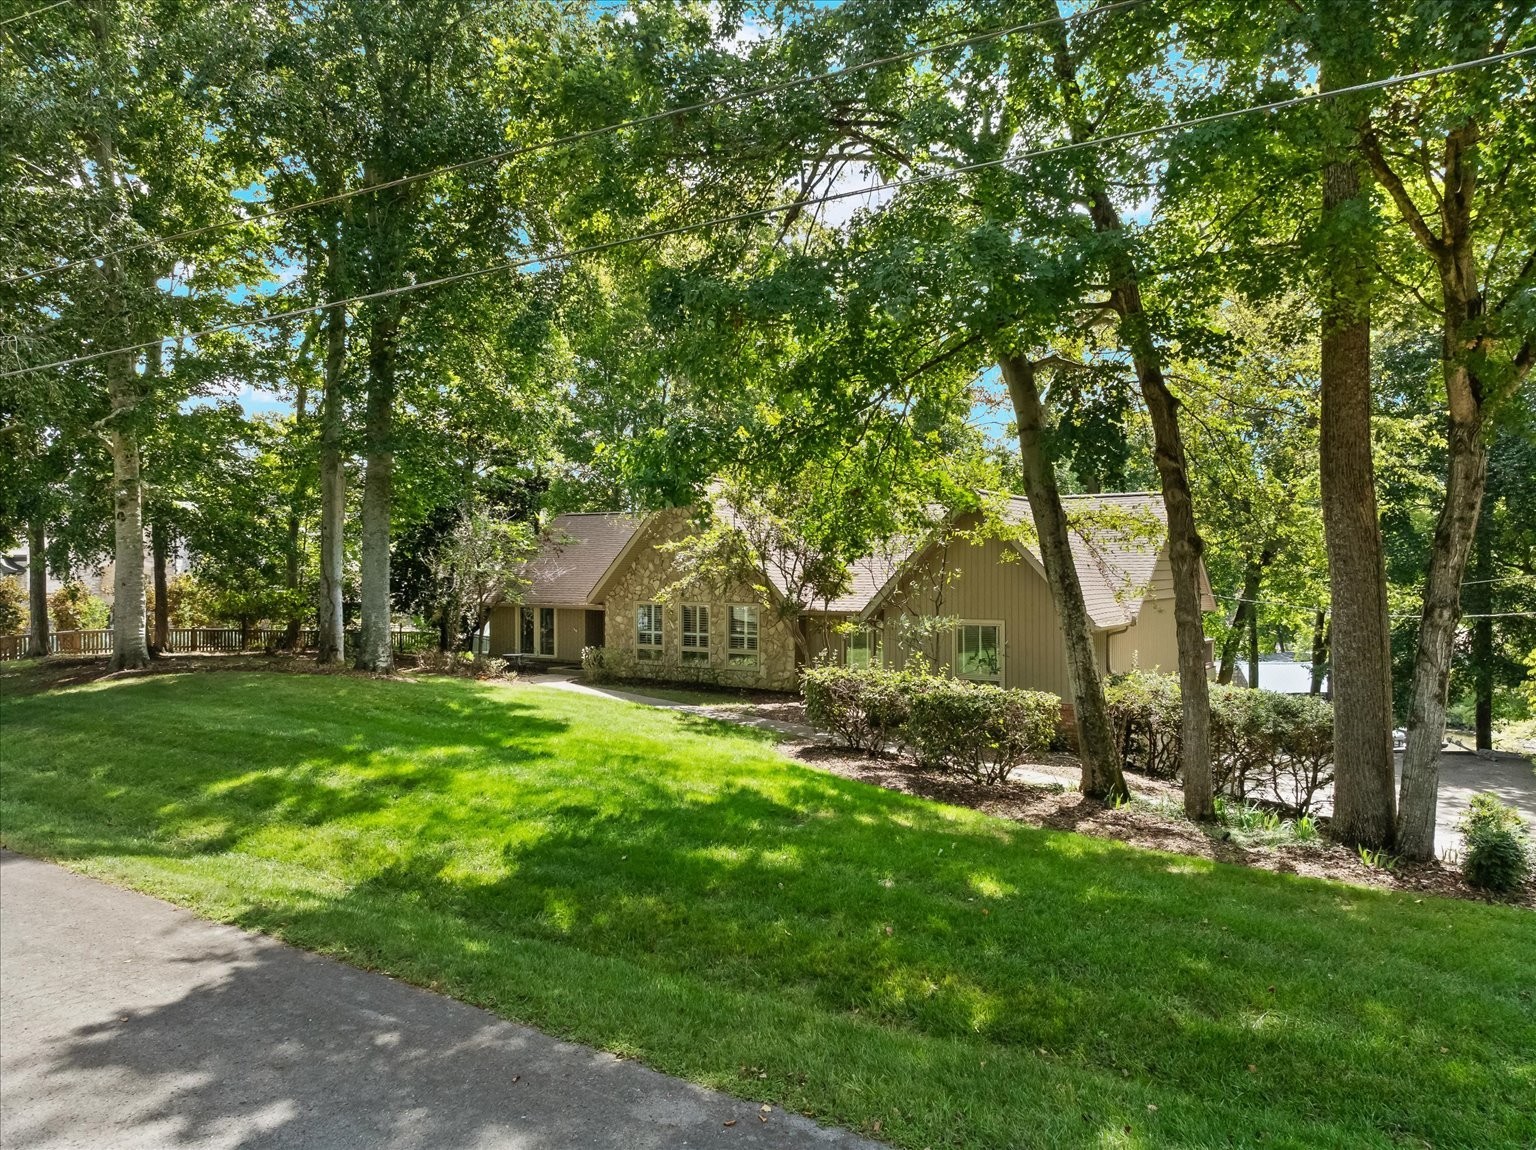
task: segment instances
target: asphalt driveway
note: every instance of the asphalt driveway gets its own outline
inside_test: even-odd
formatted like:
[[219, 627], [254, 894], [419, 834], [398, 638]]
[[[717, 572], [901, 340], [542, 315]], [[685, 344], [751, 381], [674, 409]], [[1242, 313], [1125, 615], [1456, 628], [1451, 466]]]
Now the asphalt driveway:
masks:
[[0, 852], [0, 1145], [7, 1149], [81, 1147], [144, 1150], [254, 1148], [516, 1148], [748, 1147], [775, 1150], [799, 1147], [875, 1150], [872, 1142], [701, 1088], [593, 1050], [565, 1043], [461, 1003], [194, 916], [163, 902], [103, 884], [36, 860]]

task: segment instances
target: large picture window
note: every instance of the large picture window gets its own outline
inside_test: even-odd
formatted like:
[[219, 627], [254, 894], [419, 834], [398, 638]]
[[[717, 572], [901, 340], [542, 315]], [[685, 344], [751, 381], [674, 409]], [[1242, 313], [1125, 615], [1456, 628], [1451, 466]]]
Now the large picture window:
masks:
[[683, 663], [707, 664], [709, 660], [709, 630], [710, 624], [709, 609], [708, 605], [684, 605], [681, 609], [681, 657]]
[[758, 665], [759, 643], [759, 632], [757, 607], [748, 605], [734, 605], [729, 608], [728, 662], [731, 667], [754, 667]]
[[555, 653], [555, 629], [556, 613], [554, 608], [542, 607], [539, 611], [539, 643], [538, 654], [553, 657]]
[[643, 661], [657, 661], [662, 658], [663, 638], [663, 616], [661, 604], [648, 603], [638, 605], [637, 610], [636, 635], [636, 658]]
[[1001, 683], [1002, 624], [998, 623], [972, 623], [966, 622], [956, 628], [956, 653], [954, 669], [957, 676], [970, 680]]

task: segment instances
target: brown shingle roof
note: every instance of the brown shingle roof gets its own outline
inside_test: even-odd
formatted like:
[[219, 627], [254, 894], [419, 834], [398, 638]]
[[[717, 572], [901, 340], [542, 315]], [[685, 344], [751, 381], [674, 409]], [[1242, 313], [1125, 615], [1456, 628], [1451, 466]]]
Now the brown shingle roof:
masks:
[[573, 513], [556, 516], [549, 526], [549, 540], [529, 568], [531, 583], [524, 600], [531, 605], [580, 607], [591, 602], [591, 593], [597, 582], [628, 543], [643, 522], [642, 518], [613, 513]]
[[[1133, 622], [1149, 589], [1167, 578], [1166, 565], [1158, 566], [1166, 545], [1166, 516], [1160, 494], [1147, 492], [1062, 496], [1072, 529], [1072, 548], [1089, 617], [1098, 629], [1115, 629]], [[596, 585], [645, 521], [640, 517], [605, 512], [558, 515], [551, 525], [553, 541], [529, 568], [534, 581], [525, 601], [533, 605], [578, 606], [589, 604]], [[833, 614], [858, 614], [867, 609], [913, 554], [913, 548], [895, 542], [888, 550], [851, 563], [849, 589], [824, 609]], [[1003, 515], [1015, 523], [1033, 523], [1027, 500], [1019, 495], [1005, 498]], [[1038, 547], [1023, 544], [1023, 549], [1038, 563]]]

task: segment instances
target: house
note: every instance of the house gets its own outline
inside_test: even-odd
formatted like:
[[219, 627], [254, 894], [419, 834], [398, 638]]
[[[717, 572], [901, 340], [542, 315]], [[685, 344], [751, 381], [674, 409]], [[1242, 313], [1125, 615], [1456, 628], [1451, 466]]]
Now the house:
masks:
[[[727, 586], [676, 585], [679, 580], [666, 544], [686, 538], [694, 530], [688, 509], [670, 509], [639, 518], [615, 514], [564, 515], [554, 521], [553, 541], [535, 563], [524, 604], [497, 608], [490, 625], [492, 652], [567, 664], [579, 661], [583, 647], [603, 646], [634, 676], [793, 691], [800, 666], [807, 658], [902, 668], [918, 660], [967, 679], [1070, 696], [1064, 643], [1033, 537], [1027, 500], [1000, 496], [1000, 522], [1016, 530], [978, 531], [979, 517], [958, 522], [959, 532], [942, 532], [854, 563], [845, 593], [787, 619], [766, 606], [752, 585], [775, 586], [771, 572]], [[1063, 497], [1074, 528], [1073, 553], [1103, 672], [1114, 673], [1133, 669], [1177, 671], [1173, 595], [1162, 500], [1155, 492]], [[1202, 573], [1204, 607], [1215, 609]]]

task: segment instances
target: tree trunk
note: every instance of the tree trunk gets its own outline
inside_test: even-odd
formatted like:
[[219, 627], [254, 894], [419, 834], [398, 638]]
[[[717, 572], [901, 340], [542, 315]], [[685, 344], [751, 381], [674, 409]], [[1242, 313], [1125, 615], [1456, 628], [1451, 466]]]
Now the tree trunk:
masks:
[[[320, 562], [317, 613], [317, 660], [322, 664], [334, 663], [344, 658], [343, 566], [344, 549], [345, 481], [341, 452], [342, 422], [341, 375], [345, 360], [347, 312], [338, 306], [326, 311], [327, 339], [321, 414], [320, 484]], [[333, 249], [328, 257], [333, 263], [340, 258]], [[327, 282], [340, 281], [338, 275]]]
[[[1461, 587], [1476, 531], [1487, 478], [1484, 389], [1474, 367], [1489, 351], [1482, 327], [1484, 304], [1474, 251], [1473, 210], [1476, 192], [1478, 128], [1470, 120], [1447, 133], [1445, 147], [1445, 192], [1440, 198], [1441, 229], [1438, 237], [1415, 227], [1436, 261], [1440, 277], [1443, 313], [1442, 364], [1448, 407], [1446, 490], [1433, 538], [1418, 633], [1408, 716], [1397, 829], [1399, 850], [1410, 859], [1434, 858], [1439, 753], [1443, 745], [1452, 656], [1461, 612]], [[1372, 149], [1372, 161], [1389, 181], [1395, 178], [1378, 150]], [[1388, 185], [1397, 200], [1397, 185]]]
[[1250, 631], [1249, 621], [1257, 614], [1257, 599], [1261, 589], [1263, 573], [1276, 557], [1277, 549], [1273, 543], [1266, 543], [1257, 555], [1250, 557], [1244, 571], [1244, 577], [1238, 606], [1234, 613], [1230, 629], [1223, 645], [1217, 682], [1222, 685], [1229, 685], [1233, 677], [1237, 658], [1244, 635]]
[[1025, 486], [1038, 538], [1042, 562], [1063, 632], [1078, 735], [1082, 793], [1099, 798], [1129, 796], [1120, 757], [1112, 735], [1099, 672], [1092, 631], [1074, 561], [1067, 522], [1056, 483], [1054, 469], [1045, 446], [1043, 419], [1034, 366], [1024, 356], [999, 354], [999, 364], [1015, 410]]
[[167, 650], [169, 646], [169, 613], [167, 569], [169, 546], [169, 534], [163, 523], [156, 520], [150, 526], [154, 612], [150, 644], [151, 652], [157, 655]]
[[[1077, 166], [1094, 229], [1113, 243], [1107, 255], [1110, 301], [1119, 319], [1121, 342], [1130, 353], [1154, 432], [1154, 454], [1166, 513], [1170, 561], [1175, 595], [1175, 618], [1180, 688], [1184, 806], [1187, 817], [1204, 821], [1215, 817], [1210, 752], [1210, 715], [1201, 588], [1202, 541], [1195, 520], [1176, 400], [1166, 385], [1160, 358], [1144, 308], [1135, 264], [1124, 242], [1123, 228], [1104, 181], [1088, 153], [1083, 152]], [[1073, 142], [1084, 143], [1095, 133], [1086, 112], [1063, 24], [1051, 28], [1053, 64]]]
[[47, 576], [45, 527], [43, 519], [39, 514], [31, 519], [28, 526], [28, 589], [29, 633], [27, 651], [29, 658], [49, 654], [50, 640], [47, 594]]
[[144, 583], [145, 549], [142, 511], [143, 497], [137, 434], [127, 425], [135, 402], [132, 385], [132, 365], [123, 354], [109, 360], [113, 413], [109, 441], [113, 465], [114, 540], [114, 598], [112, 612], [113, 650], [109, 666], [114, 670], [136, 669], [148, 666], [149, 658], [146, 637], [146, 599]]
[[1309, 694], [1316, 696], [1322, 694], [1322, 685], [1327, 672], [1330, 636], [1327, 611], [1318, 610], [1314, 617], [1311, 651], [1311, 670]]
[[[1355, 150], [1337, 144], [1326, 150], [1322, 184], [1322, 220], [1327, 278], [1322, 288], [1320, 368], [1321, 390], [1320, 457], [1322, 507], [1332, 600], [1332, 691], [1334, 702], [1335, 794], [1332, 834], [1346, 843], [1380, 850], [1393, 844], [1395, 814], [1390, 645], [1383, 550], [1377, 508], [1371, 438], [1370, 296], [1375, 245], [1360, 235], [1368, 209]], [[1323, 67], [1324, 87], [1330, 87], [1331, 69]]]
[[1470, 598], [1474, 615], [1471, 650], [1475, 701], [1475, 745], [1478, 750], [1492, 750], [1492, 706], [1494, 666], [1493, 620], [1491, 616], [1493, 605], [1492, 519], [1493, 489], [1497, 479], [1491, 475], [1485, 493], [1485, 505], [1479, 519], [1479, 528], [1474, 545], [1473, 582], [1470, 586]]
[[[1233, 614], [1228, 633], [1223, 642], [1218, 672], [1217, 681], [1219, 685], [1230, 685], [1234, 676], [1239, 652], [1243, 637], [1247, 631], [1247, 620], [1252, 604], [1244, 597], [1239, 602]], [[1244, 596], [1248, 584], [1245, 577]]]
[[390, 633], [390, 533], [393, 457], [392, 447], [398, 305], [391, 299], [376, 304], [369, 335], [369, 382], [365, 422], [365, 469], [362, 510], [361, 583], [361, 631], [356, 669], [379, 673], [386, 672], [394, 667]]
[[1248, 689], [1258, 689], [1260, 685], [1259, 679], [1260, 671], [1260, 650], [1257, 603], [1255, 603], [1247, 621], [1248, 657]]
[[[301, 565], [300, 533], [302, 503], [307, 484], [306, 477], [307, 467], [303, 467], [295, 478], [286, 526], [285, 588], [293, 594], [291, 612], [286, 624], [282, 644], [286, 650], [293, 651], [299, 649], [302, 626], [301, 611], [296, 593], [300, 585]], [[295, 429], [301, 429], [306, 421], [307, 387], [301, 382], [297, 389], [295, 409]]]

